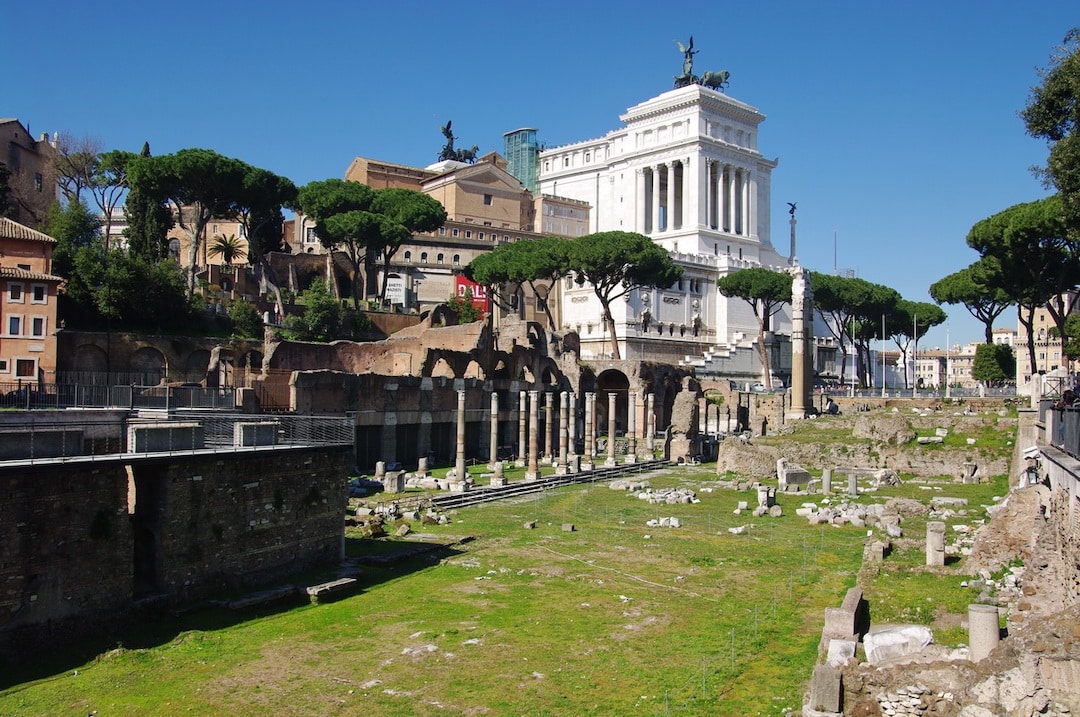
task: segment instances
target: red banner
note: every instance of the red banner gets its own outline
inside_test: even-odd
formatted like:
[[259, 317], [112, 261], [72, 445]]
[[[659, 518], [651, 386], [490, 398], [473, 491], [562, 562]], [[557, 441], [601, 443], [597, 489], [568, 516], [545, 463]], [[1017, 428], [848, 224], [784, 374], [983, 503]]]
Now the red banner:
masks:
[[491, 307], [487, 287], [471, 281], [463, 275], [458, 274], [456, 277], [456, 293], [459, 298], [464, 298], [467, 293], [471, 292], [473, 305], [486, 313], [490, 313]]

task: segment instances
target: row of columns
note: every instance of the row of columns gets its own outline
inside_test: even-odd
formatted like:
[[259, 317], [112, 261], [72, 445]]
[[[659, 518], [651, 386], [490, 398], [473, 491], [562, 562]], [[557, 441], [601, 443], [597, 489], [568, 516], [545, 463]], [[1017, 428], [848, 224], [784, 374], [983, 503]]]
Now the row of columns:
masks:
[[[756, 189], [750, 169], [719, 161], [688, 158], [644, 167], [638, 170], [636, 196], [638, 217], [637, 224], [645, 234], [651, 235], [685, 228], [689, 221], [690, 228], [701, 226], [741, 236], [753, 236], [756, 232], [752, 209], [756, 201]], [[695, 160], [699, 166], [696, 175], [690, 168]]]
[[[544, 403], [548, 418], [545, 425], [544, 452], [541, 457], [539, 427], [540, 391], [519, 391], [518, 414], [518, 466], [526, 467], [525, 480], [536, 480], [539, 476], [539, 465], [542, 460], [553, 463], [558, 475], [578, 468], [574, 445], [577, 435], [576, 410], [576, 393], [568, 391], [561, 392], [558, 411], [554, 405], [553, 392], [544, 392]], [[584, 435], [585, 454], [580, 464], [581, 469], [591, 470], [596, 460], [596, 392], [585, 392]], [[459, 390], [457, 404], [457, 424], [455, 470], [457, 477], [466, 475], [465, 439], [466, 425], [465, 390]], [[628, 395], [628, 447], [626, 462], [637, 461], [637, 424], [638, 394], [631, 391]], [[615, 447], [616, 421], [616, 392], [608, 392], [607, 454], [605, 465], [616, 465]], [[644, 396], [642, 404], [645, 410], [645, 449], [650, 457], [655, 449], [654, 395], [650, 393]], [[492, 464], [496, 464], [499, 432], [498, 413], [499, 409], [498, 394], [493, 392], [490, 401], [490, 453]], [[558, 454], [552, 453], [556, 411], [558, 415]]]

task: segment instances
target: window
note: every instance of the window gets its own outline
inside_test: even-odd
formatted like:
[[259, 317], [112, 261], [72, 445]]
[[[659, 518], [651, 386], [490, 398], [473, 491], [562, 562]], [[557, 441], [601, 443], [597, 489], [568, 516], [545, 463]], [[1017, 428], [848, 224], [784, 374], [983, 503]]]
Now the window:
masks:
[[238, 224], [237, 229], [237, 237], [244, 238], [246, 234], [245, 226], [242, 224]]
[[213, 224], [215, 225], [212, 225], [212, 234], [216, 236], [219, 232], [219, 228], [217, 224]]
[[421, 255], [421, 263], [423, 264], [427, 264], [428, 262], [428, 253], [426, 252], [422, 252]]
[[452, 256], [452, 262], [454, 266], [459, 266], [460, 264], [460, 255], [456, 254]]
[[483, 194], [483, 203], [486, 207], [492, 205], [493, 200], [493, 196], [490, 194]]
[[21, 317], [17, 316], [9, 316], [8, 335], [13, 336], [19, 336], [21, 329]]
[[307, 227], [305, 233], [305, 243], [315, 243], [317, 240], [314, 227]]
[[412, 255], [411, 251], [407, 251], [405, 252], [404, 253], [404, 262], [408, 264], [409, 263], [411, 263], [412, 259]]
[[35, 173], [34, 178], [34, 185], [35, 191], [39, 192], [43, 191], [43, 175], [40, 173]]
[[32, 296], [32, 303], [38, 304], [42, 304], [46, 303], [47, 289], [46, 285], [35, 284], [31, 286]]
[[23, 284], [19, 283], [10, 283], [8, 289], [8, 300], [12, 303], [23, 303]]
[[453, 229], [452, 230], [452, 237], [458, 237], [459, 235], [459, 229], [455, 228]]
[[9, 373], [9, 364], [7, 359], [0, 359], [0, 373]]
[[444, 262], [444, 255], [440, 252], [437, 256], [436, 263], [441, 266]]
[[36, 373], [35, 360], [31, 359], [16, 359], [16, 377], [34, 377]]
[[32, 317], [32, 335], [36, 337], [40, 337], [45, 335], [45, 319], [42, 317]]
[[465, 233], [465, 238], [470, 239], [472, 238], [472, 231], [470, 230], [466, 230]]
[[445, 227], [440, 227], [437, 233], [441, 236], [445, 236], [446, 232], [446, 231]]
[[483, 232], [478, 232], [478, 239], [480, 240], [484, 240], [485, 238], [485, 233]]

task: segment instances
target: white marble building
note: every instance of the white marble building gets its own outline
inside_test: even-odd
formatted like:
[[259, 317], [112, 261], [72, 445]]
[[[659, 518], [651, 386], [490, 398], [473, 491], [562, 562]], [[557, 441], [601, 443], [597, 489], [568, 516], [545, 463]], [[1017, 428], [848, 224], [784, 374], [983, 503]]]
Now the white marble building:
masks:
[[[740, 268], [759, 266], [786, 269], [791, 263], [770, 244], [771, 172], [778, 164], [758, 151], [759, 126], [765, 118], [757, 109], [721, 93], [696, 84], [668, 91], [631, 108], [620, 117], [624, 126], [597, 139], [546, 150], [540, 153], [540, 192], [589, 202], [592, 207], [590, 232], [618, 230], [644, 233], [668, 250], [684, 271], [684, 280], [674, 287], [634, 293], [612, 306], [622, 358], [689, 362], [710, 355], [748, 354], [730, 372], [746, 376], [762, 372], [756, 356], [757, 322], [747, 302], [723, 297], [716, 288], [716, 279]], [[589, 287], [579, 287], [568, 281], [563, 285], [562, 312], [564, 327], [579, 329], [583, 357], [601, 358], [610, 354], [610, 340], [602, 322], [600, 306]], [[790, 313], [774, 317], [773, 331], [790, 335]]]

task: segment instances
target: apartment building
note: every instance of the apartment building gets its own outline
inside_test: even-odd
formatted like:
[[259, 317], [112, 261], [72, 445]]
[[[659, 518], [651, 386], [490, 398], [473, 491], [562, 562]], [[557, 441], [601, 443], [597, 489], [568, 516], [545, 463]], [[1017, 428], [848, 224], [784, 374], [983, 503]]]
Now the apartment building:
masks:
[[0, 218], [0, 383], [50, 383], [55, 381], [56, 362], [57, 296], [63, 278], [52, 275], [52, 253], [57, 242], [51, 237], [10, 219]]

